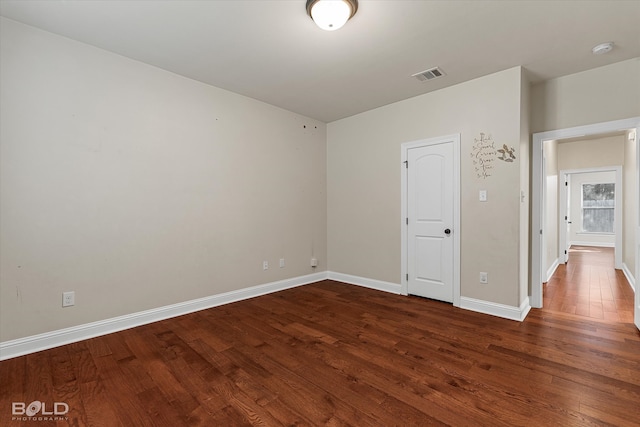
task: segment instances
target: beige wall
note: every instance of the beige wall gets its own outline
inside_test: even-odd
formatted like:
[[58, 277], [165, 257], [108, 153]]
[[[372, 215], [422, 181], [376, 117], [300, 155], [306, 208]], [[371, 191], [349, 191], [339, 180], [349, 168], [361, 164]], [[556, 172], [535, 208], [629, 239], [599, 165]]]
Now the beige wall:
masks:
[[[521, 67], [512, 69], [386, 106], [328, 124], [328, 237], [329, 267], [331, 271], [400, 284], [401, 264], [401, 205], [401, 143], [457, 133], [461, 133], [461, 292], [462, 296], [514, 306], [520, 305], [520, 239], [513, 236], [520, 236], [520, 167], [523, 119], [520, 114], [523, 97]], [[491, 177], [482, 180], [476, 176], [470, 155], [474, 138], [479, 138], [481, 133], [490, 134], [500, 147], [504, 144], [515, 148], [518, 161], [511, 163], [497, 161]], [[489, 284], [479, 285], [478, 276], [481, 270], [489, 273]], [[488, 202], [478, 202], [479, 189], [488, 190]]]
[[558, 145], [558, 170], [564, 170], [579, 169], [614, 166], [620, 166], [624, 164], [624, 136], [620, 135], [605, 137], [568, 142], [560, 142]]
[[558, 155], [557, 153], [558, 143], [554, 140], [544, 142], [545, 172], [545, 179], [544, 183], [545, 187], [545, 210], [543, 224], [545, 248], [543, 248], [543, 269], [547, 274], [544, 280], [548, 280], [553, 267], [559, 257], [559, 205]]
[[[326, 124], [2, 18], [0, 77], [0, 342], [314, 272], [309, 265], [311, 255], [320, 259], [319, 271], [327, 270], [396, 283], [400, 281], [400, 143], [455, 133], [461, 133], [462, 296], [516, 306], [525, 299], [528, 279], [529, 132], [555, 129], [640, 115], [640, 61], [635, 59], [542, 83], [530, 88], [519, 67]], [[517, 163], [498, 162], [490, 178], [478, 179], [469, 158], [471, 146], [481, 133], [490, 134], [497, 143], [516, 147]], [[76, 290], [76, 307], [61, 309], [61, 292]], [[490, 284], [478, 284], [478, 271], [489, 271]], [[478, 190], [488, 190], [489, 202], [478, 203]], [[271, 262], [270, 270], [262, 272], [262, 260]], [[286, 268], [277, 268], [278, 259], [285, 257]]]
[[[624, 144], [624, 157], [623, 180], [624, 191], [623, 208], [623, 227], [625, 231], [623, 234], [623, 261], [629, 273], [636, 276], [636, 235], [634, 232], [638, 224], [638, 204], [639, 190], [637, 184], [637, 135], [635, 139], [629, 140], [627, 132]], [[636, 288], [638, 290], [638, 278], [635, 276]]]
[[[312, 254], [320, 260], [319, 270], [326, 270], [326, 124], [238, 95], [209, 86], [131, 60], [2, 18], [0, 88], [1, 95], [0, 312], [0, 342], [314, 272], [308, 263]], [[62, 309], [61, 293], [70, 290], [76, 291], [76, 306]], [[262, 260], [271, 262], [270, 270], [262, 271]], [[286, 258], [286, 268], [277, 268], [280, 257]]]
[[530, 292], [529, 286], [530, 280], [530, 254], [529, 247], [531, 230], [530, 225], [530, 176], [531, 142], [530, 119], [531, 114], [530, 109], [530, 83], [527, 74], [524, 69], [521, 69], [520, 115], [520, 200], [520, 246], [519, 250], [520, 264], [520, 279], [519, 302], [521, 305], [528, 296]]
[[640, 116], [640, 58], [633, 59], [543, 82], [532, 87], [532, 133], [566, 128]]

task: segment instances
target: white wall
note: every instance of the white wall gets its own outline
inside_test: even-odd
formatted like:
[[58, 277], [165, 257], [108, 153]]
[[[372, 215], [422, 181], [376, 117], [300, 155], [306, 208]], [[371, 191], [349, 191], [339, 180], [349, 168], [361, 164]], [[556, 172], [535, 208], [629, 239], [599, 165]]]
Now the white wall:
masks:
[[616, 181], [616, 173], [612, 171], [606, 172], [596, 172], [572, 173], [570, 181], [570, 195], [569, 199], [570, 205], [570, 220], [568, 240], [571, 245], [581, 245], [611, 247], [615, 247], [615, 234], [583, 232], [583, 227], [581, 203], [582, 199], [582, 184], [607, 183], [616, 183], [616, 197], [622, 197], [620, 185]]
[[[0, 342], [315, 272], [308, 264], [312, 254], [320, 260], [319, 270], [326, 270], [326, 126], [322, 123], [119, 56], [2, 18], [0, 77], [0, 200]], [[61, 292], [75, 290], [76, 306], [61, 309]], [[286, 258], [286, 268], [278, 269], [278, 258]], [[270, 270], [262, 271], [262, 260], [271, 262]]]
[[[528, 253], [520, 253], [520, 189], [528, 186], [521, 182], [521, 150], [529, 141], [522, 142], [521, 128], [526, 125], [521, 115], [522, 101], [526, 94], [522, 87], [522, 71], [519, 67], [386, 106], [328, 124], [328, 233], [329, 269], [335, 272], [400, 284], [401, 196], [400, 145], [405, 142], [457, 133], [461, 133], [461, 243], [461, 296], [518, 307], [525, 296], [521, 295], [520, 277], [521, 255], [528, 259]], [[470, 156], [474, 142], [483, 133], [492, 136], [499, 148], [505, 143], [516, 150], [517, 161], [512, 163], [497, 161], [490, 177], [484, 179], [477, 176]], [[489, 285], [479, 285], [479, 271], [489, 272]], [[478, 202], [479, 189], [488, 190], [488, 202]]]

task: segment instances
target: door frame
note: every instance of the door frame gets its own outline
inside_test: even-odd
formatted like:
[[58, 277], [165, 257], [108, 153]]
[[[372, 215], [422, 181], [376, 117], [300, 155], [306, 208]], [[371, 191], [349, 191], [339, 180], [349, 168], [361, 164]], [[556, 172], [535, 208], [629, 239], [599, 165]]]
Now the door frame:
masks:
[[[571, 174], [564, 171], [559, 171], [558, 176], [558, 186], [562, 188], [557, 193], [559, 201], [558, 205], [559, 214], [557, 222], [558, 224], [558, 256], [560, 264], [566, 264], [568, 261], [569, 236], [567, 234], [568, 217], [571, 212], [568, 212], [568, 207], [570, 202], [570, 198]], [[545, 279], [549, 280], [550, 276]], [[563, 183], [567, 183], [564, 186]]]
[[[611, 132], [636, 129], [636, 148], [638, 152], [638, 134], [640, 127], [640, 117], [618, 120], [550, 131], [534, 133], [532, 140], [532, 206], [531, 231], [532, 235], [531, 244], [531, 282], [530, 303], [533, 308], [543, 308], [543, 280], [544, 275], [542, 261], [542, 251], [544, 247], [544, 236], [542, 226], [543, 210], [545, 206], [542, 196], [543, 178], [542, 172], [543, 146], [543, 141], [595, 135]], [[636, 262], [636, 280], [640, 275], [640, 267]], [[640, 232], [640, 223], [638, 229], [636, 239], [637, 245]], [[635, 311], [638, 312], [638, 303]], [[640, 292], [636, 292], [637, 298]], [[640, 165], [636, 165], [638, 170]], [[638, 219], [640, 222], [640, 213]]]
[[[635, 247], [636, 251], [635, 255], [635, 272], [634, 301], [634, 324], [640, 331], [640, 196], [635, 205], [636, 213], [636, 235]], [[636, 183], [636, 187], [640, 193], [640, 117], [638, 125], [635, 130], [636, 163], [636, 171], [634, 175], [634, 179]]]
[[[622, 202], [624, 186], [621, 166], [612, 166], [610, 167], [601, 167], [578, 169], [564, 170], [560, 170], [558, 176], [568, 180], [569, 186], [571, 185], [571, 176], [575, 174], [579, 174], [605, 172], [615, 172], [615, 228], [614, 232], [615, 236], [614, 249], [614, 269], [623, 269], [623, 263], [622, 254], [623, 206]], [[569, 236], [566, 235], [566, 221], [565, 225], [559, 233], [559, 256], [563, 259], [568, 259], [568, 255], [564, 257], [562, 251], [569, 247], [570, 241]], [[559, 192], [561, 196], [560, 198], [561, 208], [558, 222], [560, 222], [566, 214], [567, 206], [571, 202], [567, 198], [567, 190], [566, 188]], [[564, 242], [565, 248], [562, 247]], [[564, 206], [561, 205], [564, 201]]]
[[459, 308], [461, 299], [460, 282], [460, 163], [460, 145], [461, 137], [459, 133], [450, 135], [402, 143], [401, 148], [401, 231], [401, 295], [408, 295], [408, 231], [407, 219], [408, 215], [408, 174], [407, 170], [408, 150], [433, 145], [447, 143], [453, 143], [453, 175], [454, 179], [453, 186], [453, 230], [452, 234], [453, 242], [453, 305]]

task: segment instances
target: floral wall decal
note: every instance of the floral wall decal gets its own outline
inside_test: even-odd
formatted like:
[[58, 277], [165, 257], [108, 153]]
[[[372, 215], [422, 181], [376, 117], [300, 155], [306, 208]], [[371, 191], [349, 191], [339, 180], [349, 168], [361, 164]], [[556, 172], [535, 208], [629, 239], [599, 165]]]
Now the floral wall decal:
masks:
[[505, 144], [503, 144], [503, 148], [502, 149], [498, 149], [497, 152], [501, 154], [498, 155], [498, 159], [507, 162], [513, 162], [516, 158], [515, 154], [515, 150], [513, 147], [509, 147]]

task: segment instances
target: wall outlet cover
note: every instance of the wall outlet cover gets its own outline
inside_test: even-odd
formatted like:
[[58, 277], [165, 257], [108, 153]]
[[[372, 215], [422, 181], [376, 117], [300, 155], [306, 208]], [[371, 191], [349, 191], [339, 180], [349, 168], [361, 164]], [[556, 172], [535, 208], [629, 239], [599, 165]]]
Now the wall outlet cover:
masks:
[[69, 291], [67, 292], [63, 292], [62, 303], [62, 307], [67, 307], [75, 305], [75, 292], [73, 291]]
[[479, 279], [480, 283], [485, 284], [489, 283], [488, 282], [488, 273], [484, 272], [480, 272], [480, 276]]

